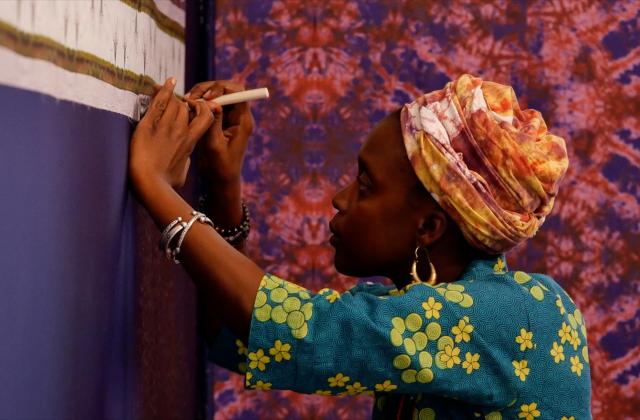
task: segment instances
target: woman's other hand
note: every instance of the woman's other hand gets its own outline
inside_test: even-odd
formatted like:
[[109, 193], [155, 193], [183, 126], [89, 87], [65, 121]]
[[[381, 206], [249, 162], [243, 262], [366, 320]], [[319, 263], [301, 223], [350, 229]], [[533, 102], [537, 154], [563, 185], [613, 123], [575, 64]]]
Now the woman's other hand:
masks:
[[[205, 99], [214, 113], [215, 121], [207, 132], [203, 141], [199, 144], [197, 168], [199, 174], [205, 182], [204, 189], [206, 199], [204, 203], [204, 211], [217, 225], [226, 228], [232, 228], [238, 226], [242, 220], [242, 212], [241, 171], [249, 139], [254, 129], [254, 120], [247, 102], [223, 107], [211, 101], [224, 94], [232, 93], [244, 90], [244, 85], [229, 81], [211, 81], [196, 84], [185, 97], [189, 102], [200, 99]], [[236, 244], [238, 249], [244, 250], [244, 243]]]
[[223, 188], [227, 185], [240, 182], [242, 166], [248, 143], [249, 138], [254, 128], [254, 120], [247, 102], [227, 106], [223, 108], [214, 102], [209, 102], [222, 95], [246, 90], [242, 84], [229, 81], [209, 81], [196, 84], [187, 95], [189, 101], [200, 99], [207, 100], [215, 116], [215, 122], [208, 131], [200, 146], [198, 168], [201, 177], [214, 188]]
[[184, 185], [190, 163], [190, 157], [197, 142], [210, 127], [215, 119], [204, 101], [194, 101], [196, 116], [189, 122], [189, 109], [186, 103], [179, 100], [174, 94], [175, 78], [169, 78], [159, 90], [152, 100], [147, 112], [138, 125], [132, 137], [130, 148], [130, 157], [129, 166], [130, 176], [135, 189], [142, 197], [147, 196], [148, 190], [159, 183], [165, 183], [174, 188], [178, 188]]

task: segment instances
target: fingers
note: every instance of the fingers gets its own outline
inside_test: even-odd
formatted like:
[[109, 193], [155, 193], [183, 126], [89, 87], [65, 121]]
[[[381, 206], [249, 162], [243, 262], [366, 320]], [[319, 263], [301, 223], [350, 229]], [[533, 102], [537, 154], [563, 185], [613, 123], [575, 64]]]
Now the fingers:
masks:
[[[208, 107], [211, 112], [221, 112], [222, 110], [222, 106], [213, 101], [204, 101], [205, 105]], [[194, 99], [187, 98], [185, 100], [189, 105], [192, 109], [196, 109], [198, 103], [203, 101], [192, 100]]]
[[155, 123], [158, 122], [165, 112], [170, 101], [173, 96], [173, 89], [175, 88], [176, 80], [174, 77], [170, 77], [153, 98], [150, 104], [149, 109], [145, 115], [145, 119], [148, 118]]
[[159, 121], [158, 125], [163, 126], [171, 126], [175, 124], [176, 120], [179, 110], [185, 108], [182, 102], [173, 95], [169, 99], [164, 112]]
[[208, 81], [206, 82], [202, 82], [195, 85], [185, 96], [186, 99], [191, 99], [196, 100], [202, 98], [202, 96], [210, 90], [214, 90], [219, 93], [218, 96], [222, 94], [223, 90], [223, 87], [218, 85], [220, 83], [217, 81]]
[[[249, 102], [243, 102], [241, 103], [225, 106], [225, 116], [224, 127], [226, 128], [238, 125], [245, 126], [250, 122], [253, 123], [247, 119], [251, 117], [249, 110]], [[245, 86], [241, 83], [230, 81], [221, 81], [217, 84], [223, 88], [222, 94], [227, 94], [239, 92], [245, 90]], [[222, 95], [212, 90], [203, 95], [204, 99], [213, 103], [215, 103], [215, 98]]]
[[176, 124], [180, 127], [187, 127], [189, 124], [189, 110], [190, 112], [189, 105], [186, 103], [178, 100], [179, 104], [178, 109], [176, 117]]
[[194, 148], [197, 142], [211, 126], [214, 122], [214, 116], [204, 101], [195, 101], [196, 116], [191, 121], [188, 128], [188, 139], [191, 150]]
[[223, 91], [218, 95], [216, 95], [212, 88], [210, 91], [204, 93], [203, 96], [205, 100], [209, 100], [213, 99], [218, 96], [222, 94], [226, 94], [239, 92], [245, 90], [245, 86], [241, 83], [236, 82], [228, 80], [223, 81], [215, 81], [213, 87], [217, 89]]

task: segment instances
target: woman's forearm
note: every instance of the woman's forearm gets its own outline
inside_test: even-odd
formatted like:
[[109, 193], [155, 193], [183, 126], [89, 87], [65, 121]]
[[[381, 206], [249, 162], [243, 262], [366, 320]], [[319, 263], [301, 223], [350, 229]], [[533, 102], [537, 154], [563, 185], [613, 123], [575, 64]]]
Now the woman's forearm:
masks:
[[[216, 185], [209, 188], [205, 187], [205, 198], [203, 212], [213, 221], [215, 225], [226, 229], [235, 227], [241, 224], [243, 216], [241, 178], [222, 185]], [[233, 246], [242, 253], [246, 255], [245, 240], [234, 242]]]
[[[230, 245], [208, 225], [195, 223], [188, 233], [182, 245], [179, 259], [197, 286], [206, 306], [206, 313], [225, 322], [238, 337], [247, 339], [256, 292], [264, 273], [256, 264]], [[169, 185], [161, 181], [139, 183], [138, 195], [160, 229], [162, 229], [179, 215], [184, 220], [189, 220], [192, 207]], [[210, 318], [204, 321], [213, 326], [215, 319]]]

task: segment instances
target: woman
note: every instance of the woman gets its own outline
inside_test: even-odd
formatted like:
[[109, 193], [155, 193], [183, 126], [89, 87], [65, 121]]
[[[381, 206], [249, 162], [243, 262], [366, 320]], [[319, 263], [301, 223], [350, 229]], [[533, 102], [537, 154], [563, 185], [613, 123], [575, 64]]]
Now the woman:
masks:
[[[188, 108], [173, 96], [170, 81], [160, 90], [132, 138], [130, 172], [138, 195], [160, 228], [173, 224], [180, 243], [171, 245], [165, 228], [164, 247], [183, 263], [205, 299], [211, 336], [219, 318], [227, 323], [214, 346], [230, 368], [246, 368], [246, 386], [255, 389], [283, 389], [327, 395], [353, 395], [375, 391], [374, 418], [537, 418], [590, 419], [590, 380], [585, 322], [571, 299], [551, 277], [508, 270], [503, 253], [535, 234], [551, 209], [568, 163], [563, 139], [549, 133], [539, 112], [520, 109], [512, 88], [464, 75], [438, 91], [429, 93], [386, 117], [372, 131], [359, 152], [359, 177], [334, 197], [333, 206], [339, 211], [330, 223], [337, 271], [350, 276], [387, 276], [396, 288], [364, 283], [342, 294], [326, 289], [316, 294], [262, 270], [224, 239], [221, 226], [212, 229], [173, 189], [184, 182], [190, 154], [199, 138], [204, 135], [205, 163], [211, 184], [209, 212], [216, 225], [239, 225], [244, 216], [240, 205], [240, 168], [253, 122], [246, 104], [232, 109], [224, 131], [220, 106], [213, 105], [213, 117], [203, 101], [242, 87], [220, 82], [197, 84], [187, 98], [198, 114], [189, 122]], [[188, 227], [178, 228], [177, 216], [190, 220]]]

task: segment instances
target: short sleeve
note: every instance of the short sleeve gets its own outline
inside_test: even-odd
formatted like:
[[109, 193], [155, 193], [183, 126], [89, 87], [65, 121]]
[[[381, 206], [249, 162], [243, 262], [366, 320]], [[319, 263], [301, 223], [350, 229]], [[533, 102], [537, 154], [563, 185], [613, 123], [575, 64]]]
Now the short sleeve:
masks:
[[272, 274], [265, 274], [256, 297], [247, 353], [247, 387], [259, 389], [286, 389], [304, 393], [315, 393], [327, 395], [354, 395], [373, 392], [424, 393], [460, 399], [472, 404], [491, 406], [506, 406], [515, 399], [527, 373], [526, 364], [515, 366], [522, 358], [514, 341], [522, 328], [529, 328], [528, 312], [522, 309], [520, 286], [507, 276], [484, 282], [481, 275], [434, 287], [424, 284], [412, 285], [391, 295], [379, 293], [379, 288], [360, 287], [342, 294], [328, 288], [316, 294]]

